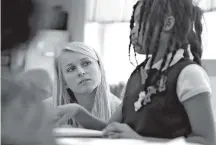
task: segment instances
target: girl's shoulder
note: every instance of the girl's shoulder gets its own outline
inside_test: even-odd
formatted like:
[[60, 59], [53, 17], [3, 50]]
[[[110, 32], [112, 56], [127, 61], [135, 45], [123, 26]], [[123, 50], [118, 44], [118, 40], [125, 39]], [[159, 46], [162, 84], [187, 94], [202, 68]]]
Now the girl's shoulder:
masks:
[[204, 68], [196, 64], [191, 64], [186, 66], [185, 66], [180, 73], [177, 82], [177, 94], [181, 102], [182, 102], [200, 93], [207, 92], [211, 93], [211, 89], [210, 80], [208, 75]]
[[182, 69], [182, 70], [179, 75], [179, 79], [183, 78], [187, 78], [187, 80], [189, 80], [195, 78], [200, 79], [204, 79], [209, 81], [209, 77], [207, 73], [204, 68], [196, 64], [190, 64], [186, 66]]

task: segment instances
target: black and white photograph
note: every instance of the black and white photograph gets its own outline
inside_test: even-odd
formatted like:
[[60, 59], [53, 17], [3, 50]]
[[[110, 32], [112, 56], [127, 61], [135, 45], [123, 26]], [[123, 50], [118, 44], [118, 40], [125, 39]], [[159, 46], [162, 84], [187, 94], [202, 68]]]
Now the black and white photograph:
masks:
[[1, 110], [1, 145], [133, 145], [216, 145], [216, 15], [216, 0], [1, 0]]

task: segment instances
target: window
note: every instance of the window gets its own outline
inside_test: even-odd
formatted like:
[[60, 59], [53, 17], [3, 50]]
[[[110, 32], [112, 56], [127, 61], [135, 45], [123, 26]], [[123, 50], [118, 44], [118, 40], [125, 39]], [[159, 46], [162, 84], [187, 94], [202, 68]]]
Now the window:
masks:
[[215, 25], [216, 27], [216, 11], [214, 12], [209, 12], [204, 14], [203, 29], [204, 27], [203, 32], [203, 36], [202, 34], [203, 42], [203, 59], [216, 59], [216, 43], [215, 41], [216, 29]]
[[[108, 82], [111, 83], [117, 83], [120, 81], [127, 81], [130, 75], [134, 68], [130, 63], [128, 55], [129, 35], [130, 31], [129, 30], [129, 23], [116, 23], [104, 24], [88, 23], [86, 26], [85, 39], [85, 43], [93, 45], [91, 46], [96, 47], [103, 59], [107, 76]], [[216, 12], [209, 12], [204, 14], [204, 18], [203, 33], [202, 37], [203, 39], [203, 49], [204, 53], [203, 55], [203, 59], [216, 59], [216, 45], [215, 40], [216, 30], [215, 25], [216, 27], [216, 19], [213, 17], [216, 17]], [[131, 54], [131, 61], [136, 65], [134, 57], [132, 52]], [[142, 61], [143, 57], [137, 56], [138, 62]], [[103, 33], [99, 31], [103, 30]], [[103, 29], [101, 28], [103, 24]]]

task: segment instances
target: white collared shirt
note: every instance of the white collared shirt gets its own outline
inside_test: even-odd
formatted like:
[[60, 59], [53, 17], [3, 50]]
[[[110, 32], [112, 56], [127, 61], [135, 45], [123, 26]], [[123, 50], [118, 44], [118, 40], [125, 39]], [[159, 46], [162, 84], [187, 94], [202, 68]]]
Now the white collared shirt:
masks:
[[[170, 62], [170, 66], [171, 66], [177, 63], [180, 59], [184, 57], [183, 54], [184, 54], [184, 50], [183, 49], [179, 49], [176, 53], [171, 63]], [[162, 70], [163, 71], [167, 68], [169, 63], [172, 56], [172, 53], [169, 53], [167, 57], [167, 60], [165, 66]], [[162, 61], [163, 60], [159, 60], [157, 63], [153, 64], [152, 68], [158, 69], [159, 71]], [[147, 63], [145, 67], [145, 69], [149, 69], [150, 67], [151, 58], [150, 58]]]
[[[191, 64], [183, 68], [183, 69], [180, 73], [177, 80], [177, 86], [176, 90], [178, 98], [179, 98], [180, 102], [183, 102], [188, 99], [198, 94], [205, 92], [207, 92], [211, 93], [211, 89], [210, 82], [209, 78], [207, 74], [203, 68], [196, 64]], [[183, 49], [179, 49], [173, 59], [170, 65], [171, 66], [175, 64], [182, 58], [183, 58], [184, 51]], [[163, 71], [167, 68], [171, 58], [171, 53], [169, 53], [167, 57], [167, 61], [162, 71]], [[162, 61], [163, 60], [160, 60], [151, 67], [157, 69], [159, 70], [162, 62]], [[151, 59], [149, 59], [145, 67], [145, 69], [149, 69], [150, 65]]]

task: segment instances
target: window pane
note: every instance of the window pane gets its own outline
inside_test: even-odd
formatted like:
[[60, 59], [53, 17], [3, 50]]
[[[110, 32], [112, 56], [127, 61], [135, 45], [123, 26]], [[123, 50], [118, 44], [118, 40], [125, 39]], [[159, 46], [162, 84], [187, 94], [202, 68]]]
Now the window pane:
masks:
[[204, 14], [203, 29], [202, 40], [203, 38], [203, 59], [216, 59], [216, 40], [215, 42], [216, 38], [215, 39], [216, 32], [216, 27], [215, 29], [216, 23], [216, 12], [209, 12]]
[[[128, 55], [129, 35], [130, 32], [129, 27], [129, 23], [116, 23], [106, 24], [105, 27], [104, 37], [103, 48], [99, 48], [101, 43], [102, 39], [99, 38], [100, 25], [96, 23], [90, 23], [86, 25], [85, 43], [86, 42], [96, 48], [99, 49], [98, 52], [101, 52], [101, 49], [104, 49], [102, 54], [104, 62], [106, 72], [109, 83], [117, 83], [120, 81], [127, 81], [130, 75], [134, 68], [130, 63]], [[216, 59], [216, 45], [215, 41], [216, 27], [215, 29], [216, 23], [216, 12], [209, 12], [204, 14], [203, 32], [202, 36], [203, 42], [203, 59]], [[139, 55], [138, 54], [137, 59], [140, 64], [145, 57]], [[136, 64], [136, 62], [134, 58], [133, 50], [131, 50], [131, 59], [134, 64]]]
[[87, 23], [85, 26], [85, 30], [84, 41], [85, 43], [92, 47], [100, 54], [101, 50], [100, 52], [99, 43], [99, 39], [100, 41], [99, 36], [99, 24], [97, 23]]

